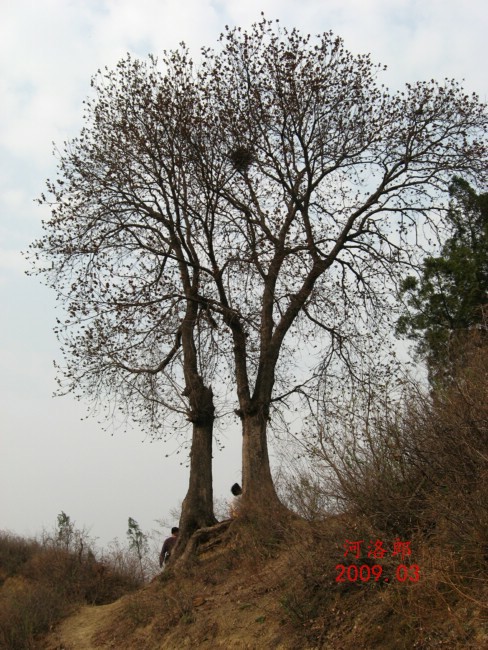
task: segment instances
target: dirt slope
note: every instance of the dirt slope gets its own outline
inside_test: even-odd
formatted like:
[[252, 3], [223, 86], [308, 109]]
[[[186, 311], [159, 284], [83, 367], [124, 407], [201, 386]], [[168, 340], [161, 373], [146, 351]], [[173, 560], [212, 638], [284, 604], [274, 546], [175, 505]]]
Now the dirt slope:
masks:
[[220, 563], [223, 558], [215, 557], [199, 568], [198, 575], [158, 578], [136, 594], [124, 597], [111, 605], [92, 607], [86, 606], [61, 623], [44, 642], [43, 650], [90, 650], [99, 648], [173, 650], [181, 648], [230, 648], [241, 649], [272, 648], [283, 650], [303, 648], [286, 627], [281, 606], [279, 589], [286, 575], [286, 562], [282, 557], [250, 573], [248, 566], [231, 570]]
[[444, 555], [428, 546], [418, 549], [418, 561], [422, 569], [422, 581], [414, 583], [337, 583], [335, 570], [344, 536], [363, 538], [369, 534], [350, 529], [347, 521], [337, 516], [314, 528], [301, 522], [288, 522], [286, 529], [273, 528], [271, 519], [267, 519], [259, 526], [238, 524], [201, 547], [191, 561], [178, 569], [165, 571], [144, 588], [109, 605], [82, 608], [57, 626], [38, 646], [39, 650], [81, 650], [104, 649], [129, 650], [231, 649], [240, 650], [392, 650], [488, 650], [488, 620], [485, 602], [488, 588], [476, 582], [475, 598], [460, 598], [457, 590], [446, 590], [446, 577], [437, 568]]

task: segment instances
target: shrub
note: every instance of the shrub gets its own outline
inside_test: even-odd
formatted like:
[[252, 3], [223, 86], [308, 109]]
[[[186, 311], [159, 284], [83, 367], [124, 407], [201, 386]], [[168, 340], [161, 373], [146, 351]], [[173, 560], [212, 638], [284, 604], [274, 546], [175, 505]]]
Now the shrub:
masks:
[[0, 585], [10, 576], [14, 575], [19, 572], [21, 568], [34, 554], [39, 552], [40, 545], [37, 541], [25, 539], [5, 531], [0, 531]]
[[20, 576], [17, 576], [6, 580], [0, 592], [0, 647], [12, 650], [28, 650], [36, 648], [35, 639], [37, 635], [48, 630], [65, 612], [65, 602], [60, 592], [52, 588], [47, 584], [34, 583]]
[[405, 539], [415, 539], [417, 545], [426, 544], [436, 549], [438, 554], [448, 553], [454, 563], [451, 573], [451, 588], [473, 599], [482, 601], [478, 587], [486, 577], [486, 562], [488, 558], [488, 493], [486, 489], [488, 474], [488, 347], [480, 345], [478, 337], [474, 334], [462, 355], [463, 365], [457, 365], [450, 385], [429, 395], [410, 383], [401, 400], [390, 400], [387, 396], [379, 397], [363, 387], [363, 404], [367, 404], [367, 411], [357, 412], [355, 425], [343, 430], [339, 436], [333, 436], [323, 425], [311, 449], [314, 461], [338, 496], [345, 510], [367, 518], [376, 531]]
[[44, 536], [43, 542], [23, 539], [5, 532], [0, 532], [0, 648], [26, 650], [38, 647], [36, 637], [47, 631], [52, 625], [70, 612], [73, 606], [81, 603], [100, 604], [111, 602], [140, 585], [140, 580], [135, 577], [134, 572], [124, 571], [121, 565], [113, 566], [107, 561], [98, 561], [89, 546], [85, 535], [73, 528], [70, 537]]

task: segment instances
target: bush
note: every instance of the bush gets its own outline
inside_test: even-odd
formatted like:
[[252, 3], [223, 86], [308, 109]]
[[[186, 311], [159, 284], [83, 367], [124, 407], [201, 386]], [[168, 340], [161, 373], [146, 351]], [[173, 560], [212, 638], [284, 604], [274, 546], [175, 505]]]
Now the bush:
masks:
[[98, 561], [81, 532], [73, 529], [72, 544], [56, 536], [44, 536], [43, 542], [23, 539], [5, 532], [0, 532], [0, 647], [11, 650], [37, 648], [36, 637], [47, 631], [56, 622], [68, 614], [74, 606], [83, 603], [99, 605], [111, 602], [139, 586], [140, 582], [133, 573], [111, 565], [109, 561]]
[[66, 612], [64, 599], [59, 591], [52, 589], [50, 584], [34, 583], [22, 577], [18, 576], [6, 580], [0, 592], [0, 647], [11, 650], [27, 650], [36, 648], [35, 638], [38, 634], [48, 631], [51, 625], [58, 620]]
[[35, 554], [39, 552], [40, 546], [37, 541], [25, 539], [5, 531], [0, 531], [0, 586], [10, 576], [14, 575], [19, 572], [22, 566]]
[[380, 398], [364, 387], [362, 404], [367, 404], [367, 410], [357, 412], [355, 424], [342, 431], [340, 436], [332, 435], [323, 425], [316, 440], [310, 446], [314, 461], [345, 510], [367, 518], [373, 529], [382, 534], [415, 540], [417, 546], [424, 544], [434, 548], [440, 557], [450, 555], [450, 589], [477, 601], [483, 602], [479, 588], [485, 579], [488, 555], [488, 492], [486, 488], [488, 476], [488, 348], [479, 344], [477, 334], [473, 334], [462, 355], [463, 365], [458, 365], [449, 386], [429, 394], [410, 383], [401, 400], [390, 400], [386, 395]]

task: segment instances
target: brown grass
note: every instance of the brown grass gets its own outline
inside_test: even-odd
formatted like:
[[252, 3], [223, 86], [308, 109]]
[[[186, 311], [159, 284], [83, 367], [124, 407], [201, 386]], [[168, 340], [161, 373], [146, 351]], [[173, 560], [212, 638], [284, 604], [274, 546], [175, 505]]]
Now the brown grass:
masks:
[[[349, 514], [347, 519], [337, 519], [356, 527], [353, 539], [393, 541], [397, 538], [411, 543], [412, 556], [405, 565], [417, 564], [420, 568], [421, 581], [412, 584], [395, 582], [368, 592], [374, 584], [361, 585], [357, 583], [341, 585], [341, 601], [352, 599], [348, 607], [354, 612], [362, 598], [377, 620], [394, 618], [398, 623], [387, 623], [392, 635], [391, 647], [386, 641], [379, 641], [383, 624], [375, 626], [371, 617], [367, 626], [371, 632], [362, 639], [363, 647], [478, 648], [488, 646], [488, 386], [488, 349], [474, 342], [462, 352], [463, 365], [456, 368], [449, 385], [433, 394], [426, 394], [413, 385], [400, 403], [375, 399], [372, 393], [364, 395], [369, 411], [359, 413], [354, 427], [332, 439], [322, 432], [314, 446], [315, 466], [327, 494], [334, 494]], [[298, 626], [313, 620], [311, 641], [335, 648], [328, 630], [338, 628], [330, 614], [320, 616], [320, 607], [338, 596], [330, 584], [332, 566], [330, 529], [317, 524], [322, 532], [315, 534], [299, 565], [300, 588], [285, 595], [285, 603], [291, 618]], [[357, 647], [358, 635], [343, 628], [339, 648]], [[296, 503], [317, 502], [317, 495], [304, 494]], [[320, 557], [328, 569], [318, 569]], [[446, 619], [452, 622], [452, 630], [446, 627]], [[310, 491], [311, 480], [304, 483]]]
[[[282, 523], [283, 537], [278, 541], [273, 530], [268, 538], [266, 530], [244, 520], [234, 522], [229, 530], [223, 533], [222, 543], [209, 549], [200, 548], [193, 563], [175, 573], [165, 572], [139, 591], [120, 600], [110, 617], [101, 618], [96, 629], [88, 607], [85, 613], [87, 633], [92, 634], [92, 647], [117, 649], [172, 650], [176, 648], [238, 648], [296, 650], [328, 649], [353, 650], [358, 648], [388, 650], [444, 648], [473, 650], [485, 647], [488, 633], [481, 603], [470, 601], [448, 584], [457, 569], [456, 558], [448, 556], [442, 548], [417, 541], [412, 547], [412, 556], [405, 564], [418, 563], [422, 575], [418, 583], [400, 582], [393, 578], [400, 559], [389, 556], [382, 559], [344, 558], [344, 539], [363, 539], [366, 543], [376, 539], [378, 532], [366, 518], [339, 514], [324, 521], [310, 523], [291, 518]], [[336, 582], [338, 563], [353, 564], [380, 564], [389, 582]], [[77, 615], [72, 633], [66, 622], [61, 640], [67, 645], [79, 634], [82, 621]], [[262, 539], [267, 550], [257, 553], [257, 539]]]
[[26, 540], [7, 533], [0, 533], [0, 648], [12, 650], [27, 650], [38, 647], [37, 636], [46, 632], [63, 617], [67, 615], [78, 605], [83, 603], [98, 604], [110, 602], [138, 586], [130, 576], [115, 572], [107, 565], [97, 561], [91, 552], [70, 551], [47, 542], [43, 544], [35, 540]]

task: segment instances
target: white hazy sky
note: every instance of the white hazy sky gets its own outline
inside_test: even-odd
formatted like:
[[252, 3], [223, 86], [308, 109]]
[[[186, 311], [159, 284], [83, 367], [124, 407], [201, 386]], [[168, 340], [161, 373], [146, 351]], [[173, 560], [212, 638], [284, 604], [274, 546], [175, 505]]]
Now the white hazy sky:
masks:
[[[356, 53], [370, 52], [374, 61], [389, 65], [384, 81], [393, 88], [414, 80], [450, 77], [464, 80], [465, 89], [488, 99], [485, 59], [488, 7], [485, 0], [246, 0], [0, 0], [0, 528], [31, 536], [55, 524], [57, 514], [63, 509], [80, 527], [86, 526], [102, 545], [115, 537], [124, 538], [129, 515], [136, 519], [144, 530], [151, 530], [156, 519], [169, 519], [169, 511], [180, 503], [186, 493], [188, 474], [175, 451], [176, 443], [149, 442], [136, 430], [109, 436], [94, 419], [81, 421], [86, 408], [68, 397], [53, 399], [54, 381], [53, 359], [60, 357], [52, 330], [56, 314], [53, 295], [35, 279], [24, 276], [25, 264], [20, 253], [41, 231], [41, 219], [48, 216], [32, 201], [44, 188], [44, 180], [56, 172], [51, 145], [76, 136], [81, 126], [82, 99], [88, 94], [90, 78], [100, 66], [112, 66], [129, 51], [141, 57], [174, 47], [184, 40], [196, 55], [201, 45], [214, 44], [225, 24], [246, 26], [259, 19], [260, 13], [313, 34], [330, 30], [343, 37], [348, 48]], [[229, 486], [240, 477], [240, 440], [229, 431], [225, 452], [215, 452], [215, 497], [227, 498]]]

